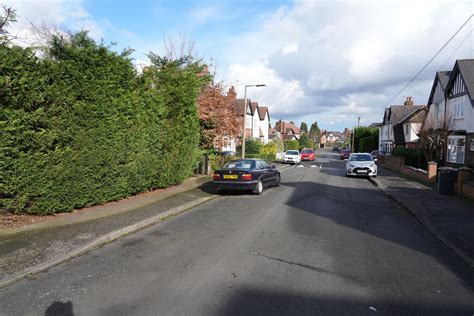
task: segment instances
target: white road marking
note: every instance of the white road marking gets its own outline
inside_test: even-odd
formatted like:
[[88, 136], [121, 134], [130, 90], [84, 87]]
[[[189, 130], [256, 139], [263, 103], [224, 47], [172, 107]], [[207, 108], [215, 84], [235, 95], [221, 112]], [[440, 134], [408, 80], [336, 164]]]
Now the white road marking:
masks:
[[298, 165], [298, 168], [304, 168], [304, 165]]
[[312, 168], [316, 168], [318, 166], [314, 165], [309, 166]]
[[322, 164], [318, 167], [321, 169], [322, 169]]

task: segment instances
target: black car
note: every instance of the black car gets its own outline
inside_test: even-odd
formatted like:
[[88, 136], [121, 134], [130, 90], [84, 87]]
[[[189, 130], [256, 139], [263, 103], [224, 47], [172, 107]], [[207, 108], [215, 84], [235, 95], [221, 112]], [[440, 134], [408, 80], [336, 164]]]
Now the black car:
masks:
[[213, 177], [213, 182], [216, 186], [218, 191], [231, 190], [251, 190], [258, 195], [262, 194], [264, 188], [272, 186], [278, 186], [280, 183], [280, 173], [275, 166], [270, 166], [265, 160], [259, 159], [240, 159], [230, 161], [222, 168], [214, 172]]

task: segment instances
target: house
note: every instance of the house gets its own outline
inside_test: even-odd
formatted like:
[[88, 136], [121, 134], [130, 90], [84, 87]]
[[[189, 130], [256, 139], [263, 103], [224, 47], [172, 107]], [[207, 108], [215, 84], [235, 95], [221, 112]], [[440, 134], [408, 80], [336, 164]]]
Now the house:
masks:
[[[245, 134], [246, 138], [255, 139], [259, 139], [263, 144], [267, 144], [269, 140], [269, 132], [270, 116], [268, 107], [259, 106], [258, 102], [253, 102], [249, 99], [247, 99], [246, 111], [245, 118]], [[244, 99], [236, 99], [233, 104], [236, 113], [241, 117], [243, 116], [244, 103]], [[229, 141], [230, 145], [222, 149], [223, 150], [229, 150], [236, 151], [236, 146], [242, 141], [242, 137], [240, 136], [235, 139]], [[228, 147], [231, 149], [226, 149]]]
[[342, 133], [335, 131], [327, 131], [326, 134], [326, 141], [327, 145], [331, 145], [336, 143], [338, 140], [342, 138]]
[[450, 130], [447, 139], [446, 158], [446, 162], [454, 164], [462, 164], [474, 166], [474, 65], [474, 59], [467, 59], [463, 60], [457, 60], [451, 73], [445, 91], [445, 113], [443, 123]]
[[267, 144], [269, 141], [269, 135], [270, 119], [268, 107], [264, 106], [262, 106], [257, 108], [258, 116], [260, 120], [259, 125], [259, 137], [261, 140], [263, 144]]
[[324, 148], [326, 145], [327, 139], [326, 134], [326, 130], [321, 130], [320, 135], [321, 135], [320, 138], [320, 148]]
[[421, 127], [422, 122], [424, 119], [425, 111], [426, 107], [422, 105], [415, 105], [411, 97], [407, 97], [403, 105], [393, 105], [385, 109], [383, 120], [379, 135], [379, 151], [386, 153], [391, 153], [394, 147], [416, 147], [418, 140], [418, 133]]
[[283, 141], [292, 140], [299, 140], [299, 139], [301, 135], [301, 130], [292, 123], [285, 122], [281, 120], [280, 120], [276, 123], [275, 127], [275, 131], [276, 129], [281, 135], [281, 137]]
[[269, 140], [278, 139], [282, 139], [281, 134], [279, 131], [274, 128], [271, 128], [270, 126], [269, 131]]
[[430, 94], [427, 105], [428, 109], [426, 118], [423, 124], [426, 128], [431, 128], [438, 129], [443, 128], [444, 122], [445, 108], [446, 92], [446, 88], [452, 71], [438, 71], [435, 76]]

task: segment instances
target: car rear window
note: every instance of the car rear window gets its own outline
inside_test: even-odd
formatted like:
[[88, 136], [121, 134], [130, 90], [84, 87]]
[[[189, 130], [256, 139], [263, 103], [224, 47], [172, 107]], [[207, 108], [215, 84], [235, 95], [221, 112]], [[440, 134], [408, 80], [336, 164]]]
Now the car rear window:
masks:
[[307, 153], [311, 154], [309, 153], [313, 153], [313, 150], [309, 149], [305, 150], [304, 150], [301, 152], [306, 154]]
[[299, 152], [297, 151], [287, 151], [286, 154], [289, 155], [299, 155]]
[[227, 163], [223, 168], [226, 169], [254, 169], [255, 167], [255, 161], [249, 160], [241, 160], [239, 161], [232, 161]]

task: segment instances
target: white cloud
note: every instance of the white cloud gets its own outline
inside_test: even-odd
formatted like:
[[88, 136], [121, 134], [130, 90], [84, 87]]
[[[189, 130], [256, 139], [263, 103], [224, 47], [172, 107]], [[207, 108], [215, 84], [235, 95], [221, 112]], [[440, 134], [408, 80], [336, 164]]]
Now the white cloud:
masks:
[[42, 1], [19, 1], [5, 0], [4, 4], [15, 9], [18, 17], [18, 22], [12, 24], [9, 30], [12, 34], [18, 36], [20, 45], [31, 45], [34, 41], [34, 36], [31, 30], [30, 23], [38, 25], [44, 23], [47, 25], [57, 26], [74, 31], [86, 30], [94, 40], [99, 41], [111, 32], [115, 32], [127, 38], [131, 38], [136, 35], [126, 30], [118, 28], [106, 19], [96, 19], [85, 8], [81, 0], [51, 0], [46, 2]]
[[[236, 37], [229, 47], [226, 56], [232, 61], [229, 70], [230, 82], [238, 81], [247, 83], [261, 80], [272, 83], [272, 88], [265, 88], [268, 93], [252, 91], [252, 96], [257, 97], [269, 105], [273, 117], [280, 116], [298, 120], [317, 120], [321, 124], [333, 122], [337, 125], [350, 124], [360, 115], [365, 123], [381, 121], [385, 104], [434, 54], [467, 18], [472, 9], [471, 1], [408, 1], [404, 2], [386, 1], [322, 1], [305, 0], [295, 2], [293, 7], [282, 7], [272, 13], [261, 18], [263, 24], [256, 31]], [[403, 96], [414, 95], [415, 101], [426, 103], [430, 90], [430, 83], [436, 70], [450, 69], [456, 58], [472, 57], [471, 37], [464, 44], [459, 43], [469, 30], [457, 37], [414, 84], [397, 97], [393, 103], [402, 104]], [[449, 59], [450, 55], [459, 44], [461, 48]]]

